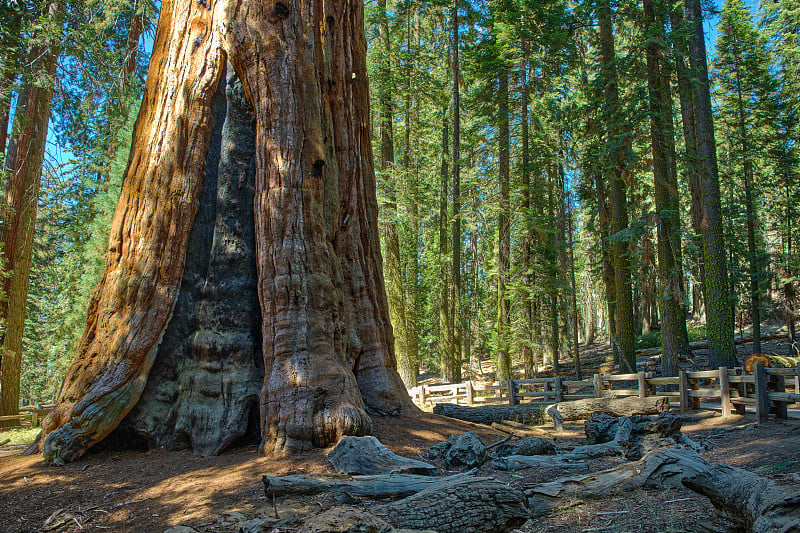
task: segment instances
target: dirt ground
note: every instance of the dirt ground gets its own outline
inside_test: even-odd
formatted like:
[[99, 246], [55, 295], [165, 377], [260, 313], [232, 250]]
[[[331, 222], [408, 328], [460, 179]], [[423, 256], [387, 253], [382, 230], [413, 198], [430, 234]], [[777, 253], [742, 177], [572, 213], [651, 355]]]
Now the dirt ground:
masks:
[[[111, 531], [162, 532], [172, 525], [189, 525], [201, 531], [236, 531], [250, 518], [274, 516], [273, 504], [264, 497], [260, 476], [331, 471], [325, 460], [326, 449], [290, 459], [262, 458], [255, 448], [241, 449], [215, 457], [198, 457], [188, 452], [154, 451], [99, 452], [64, 467], [46, 467], [40, 456], [20, 457], [21, 447], [0, 448], [0, 516], [4, 517], [0, 529], [8, 533], [39, 531], [47, 518], [60, 509], [64, 510], [63, 520], [68, 523], [58, 531]], [[688, 491], [637, 491], [594, 502], [577, 502], [542, 519], [527, 522], [519, 531], [576, 532], [609, 531], [653, 532], [672, 531], [725, 531], [714, 526], [711, 505], [702, 497]], [[701, 453], [710, 461], [736, 465], [788, 484], [800, 484], [800, 421], [774, 422], [757, 427], [752, 417], [735, 416], [727, 420], [712, 412], [699, 412], [685, 417], [683, 432], [708, 449]], [[419, 418], [375, 418], [375, 435], [396, 453], [414, 458], [449, 435], [469, 430], [477, 431], [487, 445], [505, 436], [489, 428], [425, 413]], [[557, 469], [529, 469], [512, 473], [493, 471], [488, 463], [480, 471], [521, 487], [558, 478], [568, 472]], [[279, 498], [275, 503], [280, 518], [301, 517], [331, 504], [319, 498]], [[582, 423], [569, 424], [564, 432], [551, 435], [559, 446], [580, 444], [584, 436]], [[620, 459], [593, 460], [567, 473], [580, 474], [615, 466]]]

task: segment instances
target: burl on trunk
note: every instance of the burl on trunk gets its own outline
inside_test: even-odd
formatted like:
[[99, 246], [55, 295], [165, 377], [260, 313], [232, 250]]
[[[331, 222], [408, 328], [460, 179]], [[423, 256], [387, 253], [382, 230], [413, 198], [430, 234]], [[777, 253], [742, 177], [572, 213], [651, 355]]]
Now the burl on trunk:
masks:
[[48, 463], [72, 461], [110, 435], [155, 446], [192, 447], [197, 453], [216, 453], [240, 439], [259, 439], [267, 453], [284, 453], [331, 444], [344, 434], [363, 435], [372, 427], [366, 408], [389, 414], [415, 410], [397, 373], [376, 228], [377, 208], [370, 138], [362, 1], [358, 0], [284, 0], [256, 3], [239, 0], [183, 2], [164, 0], [146, 87], [120, 200], [114, 215], [105, 274], [91, 298], [86, 328], [54, 412], [44, 422], [40, 447]]

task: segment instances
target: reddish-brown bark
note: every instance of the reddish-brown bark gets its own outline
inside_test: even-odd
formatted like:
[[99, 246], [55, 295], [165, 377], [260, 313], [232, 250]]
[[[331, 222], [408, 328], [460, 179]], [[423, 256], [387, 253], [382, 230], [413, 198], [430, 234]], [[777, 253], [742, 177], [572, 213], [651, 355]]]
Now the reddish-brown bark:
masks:
[[170, 0], [163, 3], [145, 95], [135, 130], [132, 153], [112, 228], [106, 272], [91, 301], [86, 329], [54, 413], [44, 423], [43, 453], [48, 461], [56, 463], [75, 459], [111, 432], [140, 399], [163, 334], [175, 310], [192, 225], [199, 205], [213, 126], [211, 103], [228, 62], [238, 76], [255, 120], [255, 249], [264, 370], [259, 407], [263, 446], [268, 453], [284, 453], [332, 443], [342, 434], [365, 435], [372, 427], [364, 406], [388, 414], [413, 409], [396, 369], [378, 245], [374, 171], [371, 154], [362, 3], [355, 0], [296, 0], [254, 4], [234, 0], [211, 3], [180, 3]]

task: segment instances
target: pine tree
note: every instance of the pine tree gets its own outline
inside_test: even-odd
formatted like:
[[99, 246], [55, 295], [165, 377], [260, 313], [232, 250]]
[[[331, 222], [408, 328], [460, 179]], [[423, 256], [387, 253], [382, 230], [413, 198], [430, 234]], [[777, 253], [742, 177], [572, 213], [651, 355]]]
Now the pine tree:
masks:
[[757, 136], [773, 134], [775, 119], [768, 104], [776, 90], [773, 79], [768, 70], [770, 63], [765, 44], [752, 24], [750, 12], [740, 0], [726, 0], [722, 10], [714, 69], [721, 101], [720, 125], [726, 137], [730, 137], [731, 147], [730, 157], [737, 162], [736, 174], [741, 176], [744, 198], [750, 305], [753, 339], [753, 353], [761, 353], [761, 336], [760, 332], [762, 288], [765, 276], [762, 254], [757, 243], [758, 217], [754, 198], [758, 189], [755, 160], [763, 153], [766, 142]]

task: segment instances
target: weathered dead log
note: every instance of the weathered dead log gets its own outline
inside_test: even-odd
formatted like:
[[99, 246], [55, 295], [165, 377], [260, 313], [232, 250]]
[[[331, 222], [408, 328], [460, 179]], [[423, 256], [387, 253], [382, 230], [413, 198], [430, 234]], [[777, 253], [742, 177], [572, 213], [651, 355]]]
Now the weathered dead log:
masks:
[[681, 488], [682, 479], [712, 467], [695, 451], [681, 447], [673, 447], [650, 451], [641, 460], [632, 462], [607, 470], [579, 476], [564, 477], [551, 482], [529, 487], [525, 491], [532, 516], [541, 516], [569, 501], [588, 499], [602, 499], [615, 492], [632, 490], [636, 488], [653, 486], [661, 488], [666, 487]]
[[448, 417], [480, 424], [490, 425], [494, 423], [501, 423], [508, 420], [522, 423], [535, 424], [542, 420], [542, 406], [525, 404], [513, 406], [494, 405], [473, 407], [442, 403], [434, 406], [434, 413]]
[[644, 487], [665, 488], [688, 488], [709, 498], [712, 504], [731, 518], [755, 533], [800, 531], [800, 491], [794, 487], [782, 487], [770, 480], [742, 469], [725, 465], [712, 465], [691, 449], [679, 446], [654, 450], [648, 453], [640, 460], [597, 473], [579, 476], [564, 477], [554, 481], [530, 487], [525, 490], [532, 516], [540, 516], [565, 503], [577, 500], [602, 499], [615, 492], [622, 492]]
[[574, 457], [569, 454], [557, 454], [559, 455], [537, 456], [526, 456], [516, 455], [501, 457], [493, 461], [492, 465], [495, 469], [510, 471], [531, 468], [552, 467], [569, 468], [579, 466], [585, 463], [585, 458]]
[[707, 497], [714, 506], [755, 533], [800, 531], [800, 491], [795, 487], [780, 486], [768, 479], [742, 469], [722, 464], [718, 464], [697, 472], [683, 480], [683, 485]]
[[502, 532], [521, 525], [529, 518], [522, 493], [492, 478], [469, 477], [439, 484], [416, 494], [395, 502], [373, 508], [373, 512], [398, 527], [412, 529], [431, 529], [439, 533]]
[[644, 398], [633, 397], [619, 398], [593, 398], [559, 403], [546, 407], [546, 413], [555, 420], [557, 419], [556, 411], [562, 420], [577, 420], [586, 419], [595, 413], [604, 413], [616, 416], [652, 415], [661, 413], [669, 410], [669, 401], [667, 397], [659, 396], [652, 396]]
[[520, 455], [527, 456], [552, 455], [557, 453], [555, 444], [550, 440], [539, 437], [530, 437], [526, 436], [518, 440], [499, 446], [496, 451], [498, 456], [503, 456]]
[[432, 486], [455, 481], [471, 476], [471, 471], [446, 477], [437, 477], [409, 474], [393, 474], [362, 476], [350, 476], [338, 474], [268, 476], [262, 476], [265, 496], [304, 495], [343, 491], [353, 496], [369, 498], [382, 498], [401, 497], [415, 494]]
[[334, 467], [336, 471], [342, 474], [359, 475], [400, 474], [413, 474], [431, 476], [438, 476], [439, 472], [436, 467], [418, 460], [400, 456], [390, 451], [373, 436], [358, 437], [354, 436], [343, 436], [332, 451], [328, 453], [327, 459]]

